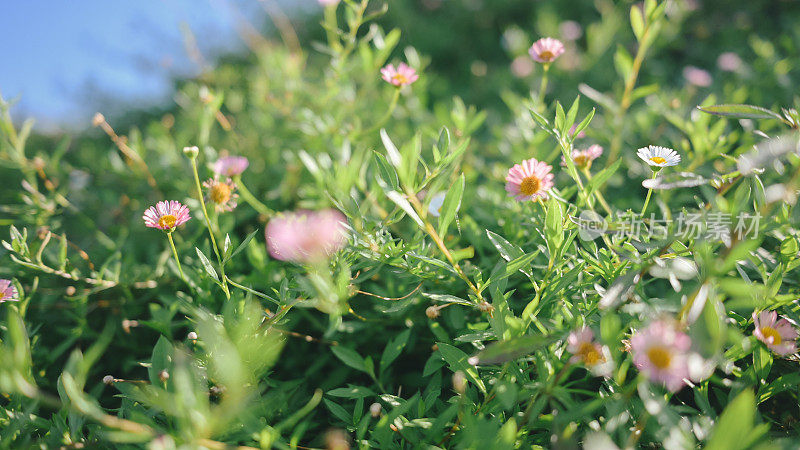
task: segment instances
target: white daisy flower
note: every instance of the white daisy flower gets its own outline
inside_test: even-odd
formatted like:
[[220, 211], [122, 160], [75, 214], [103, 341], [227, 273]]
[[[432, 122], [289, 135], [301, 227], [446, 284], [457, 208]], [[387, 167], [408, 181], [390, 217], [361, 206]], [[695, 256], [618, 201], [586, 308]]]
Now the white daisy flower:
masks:
[[674, 166], [681, 162], [681, 156], [674, 150], [669, 148], [651, 145], [647, 147], [641, 148], [637, 151], [637, 155], [650, 166], [660, 168]]
[[440, 217], [440, 212], [442, 207], [446, 196], [446, 192], [440, 192], [433, 195], [429, 204], [428, 211], [429, 214], [435, 217]]

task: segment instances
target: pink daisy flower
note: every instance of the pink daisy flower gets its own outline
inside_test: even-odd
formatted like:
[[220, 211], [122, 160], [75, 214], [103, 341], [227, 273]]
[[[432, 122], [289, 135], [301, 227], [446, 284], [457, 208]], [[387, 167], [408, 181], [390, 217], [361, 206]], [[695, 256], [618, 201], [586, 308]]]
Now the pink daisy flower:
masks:
[[537, 198], [548, 199], [547, 193], [554, 185], [553, 180], [554, 176], [551, 172], [553, 167], [534, 158], [532, 158], [514, 166], [507, 172], [506, 183], [505, 189], [510, 195], [521, 201], [528, 200], [536, 200]]
[[753, 318], [755, 325], [754, 336], [765, 344], [770, 350], [779, 355], [784, 356], [789, 355], [797, 351], [796, 341], [798, 337], [798, 332], [786, 318], [778, 318], [776, 311], [763, 311], [757, 315], [754, 311]]
[[207, 194], [206, 198], [214, 204], [217, 211], [232, 211], [237, 205], [238, 194], [235, 193], [236, 185], [231, 178], [228, 178], [224, 181], [220, 181], [217, 175], [213, 179], [209, 179], [204, 182], [203, 185], [207, 190]]
[[529, 50], [530, 55], [536, 62], [548, 64], [552, 62], [564, 53], [565, 49], [562, 42], [553, 38], [547, 37], [538, 40], [533, 44]]
[[684, 386], [685, 381], [689, 376], [688, 358], [691, 345], [691, 340], [688, 335], [676, 329], [672, 323], [661, 321], [652, 323], [646, 328], [635, 333], [631, 339], [631, 347], [634, 365], [651, 380], [663, 383], [670, 391], [678, 391]]
[[688, 66], [683, 69], [683, 75], [686, 80], [691, 84], [700, 87], [707, 87], [711, 85], [713, 80], [711, 75], [708, 71], [692, 66]]
[[159, 202], [154, 206], [152, 206], [145, 211], [143, 217], [146, 227], [157, 228], [166, 231], [171, 232], [177, 227], [187, 222], [191, 217], [188, 207], [177, 201], [163, 201]]
[[240, 156], [226, 156], [218, 159], [213, 166], [213, 170], [216, 174], [231, 177], [239, 175], [249, 167], [249, 161], [246, 157]]
[[394, 65], [390, 64], [381, 69], [382, 79], [387, 82], [395, 86], [400, 87], [414, 83], [419, 78], [416, 70], [404, 63], [400, 63], [396, 69]]
[[[588, 148], [581, 150], [573, 149], [571, 156], [573, 162], [579, 169], [590, 168], [594, 160], [603, 154], [603, 148], [598, 145], [593, 145]], [[562, 160], [561, 165], [566, 167], [566, 162], [562, 154]]]
[[567, 339], [567, 351], [573, 354], [570, 360], [573, 363], [581, 363], [591, 370], [594, 374], [607, 377], [611, 375], [612, 365], [610, 355], [610, 351], [605, 347], [594, 341], [594, 335], [591, 329], [584, 327], [581, 329], [570, 333]]
[[15, 287], [10, 280], [6, 279], [0, 279], [0, 303], [7, 301], [19, 301], [18, 293]]
[[267, 245], [270, 255], [276, 259], [301, 263], [312, 262], [323, 260], [343, 247], [346, 242], [346, 219], [342, 213], [333, 209], [318, 211], [303, 211], [286, 213], [271, 220], [265, 231]]

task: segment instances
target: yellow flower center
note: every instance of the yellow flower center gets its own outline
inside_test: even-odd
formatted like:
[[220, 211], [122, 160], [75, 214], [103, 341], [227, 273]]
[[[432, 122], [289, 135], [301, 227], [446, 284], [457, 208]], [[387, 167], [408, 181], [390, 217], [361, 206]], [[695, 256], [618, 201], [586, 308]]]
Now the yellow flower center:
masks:
[[6, 296], [5, 292], [1, 291], [0, 292], [0, 300], [3, 300]]
[[782, 338], [776, 329], [766, 326], [761, 328], [761, 332], [767, 342], [771, 341], [771, 345], [780, 345], [782, 342]]
[[605, 359], [602, 354], [598, 351], [596, 346], [589, 342], [585, 342], [580, 345], [578, 351], [578, 355], [581, 359], [586, 365], [594, 365], [604, 361]]
[[653, 346], [647, 350], [647, 355], [651, 362], [656, 368], [661, 369], [665, 369], [669, 367], [671, 362], [672, 356], [670, 352], [667, 348], [659, 346]]
[[548, 60], [548, 61], [553, 59], [555, 55], [550, 51], [546, 50], [543, 50], [539, 55], [540, 58], [544, 60]]
[[232, 191], [229, 185], [225, 183], [218, 183], [211, 187], [210, 192], [210, 197], [212, 201], [218, 204], [222, 204], [227, 202], [230, 200]]
[[582, 168], [590, 166], [591, 162], [591, 159], [587, 156], [582, 154], [577, 156], [573, 159], [574, 164], [579, 167]]
[[407, 84], [408, 84], [409, 81], [407, 77], [400, 73], [393, 75], [391, 79], [394, 83], [402, 85]]
[[538, 177], [534, 176], [531, 176], [524, 178], [520, 184], [520, 192], [524, 195], [528, 196], [537, 193], [540, 189], [541, 185], [541, 181]]
[[165, 215], [161, 217], [160, 217], [158, 221], [158, 224], [160, 228], [169, 229], [171, 229], [175, 227], [177, 219], [174, 215]]
[[662, 164], [666, 163], [666, 159], [662, 157], [656, 156], [652, 157], [649, 160], [657, 164]]

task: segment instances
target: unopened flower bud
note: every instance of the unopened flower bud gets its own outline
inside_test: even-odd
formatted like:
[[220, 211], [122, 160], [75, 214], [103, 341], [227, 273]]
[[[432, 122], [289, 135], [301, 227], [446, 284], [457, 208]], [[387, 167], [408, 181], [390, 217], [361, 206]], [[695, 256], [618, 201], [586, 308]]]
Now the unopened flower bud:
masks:
[[165, 370], [163, 370], [159, 372], [158, 376], [160, 380], [164, 383], [166, 383], [166, 382], [170, 377], [169, 373]]
[[104, 384], [108, 385], [112, 385], [113, 384], [115, 380], [113, 376], [111, 375], [105, 375], [102, 380]]
[[94, 116], [92, 120], [92, 125], [96, 127], [101, 125], [101, 124], [105, 122], [105, 118], [102, 113], [97, 112]]
[[326, 449], [331, 450], [350, 450], [350, 445], [348, 436], [343, 430], [337, 429], [331, 429], [326, 432], [324, 437], [325, 445]]
[[487, 312], [492, 315], [494, 308], [489, 302], [484, 301], [478, 305], [478, 308], [483, 312]]
[[183, 148], [183, 153], [187, 156], [192, 159], [196, 158], [199, 154], [199, 148], [196, 146], [188, 146]]
[[198, 338], [198, 336], [196, 332], [192, 331], [187, 334], [187, 339], [192, 341], [196, 341]]
[[373, 418], [377, 418], [381, 416], [382, 407], [378, 402], [371, 404], [369, 409], [370, 413]]
[[124, 319], [122, 322], [122, 326], [123, 330], [127, 333], [130, 333], [130, 328], [134, 328], [139, 326], [139, 322], [136, 320], [132, 320]]
[[76, 291], [76, 288], [73, 286], [68, 286], [65, 291], [65, 292], [67, 296], [71, 296], [75, 295]]
[[466, 390], [467, 382], [466, 378], [463, 372], [458, 371], [453, 374], [452, 380], [453, 386], [456, 391], [457, 392], [462, 395], [464, 394]]
[[427, 317], [432, 320], [434, 320], [439, 317], [440, 313], [439, 308], [435, 306], [431, 306], [427, 308], [425, 312]]

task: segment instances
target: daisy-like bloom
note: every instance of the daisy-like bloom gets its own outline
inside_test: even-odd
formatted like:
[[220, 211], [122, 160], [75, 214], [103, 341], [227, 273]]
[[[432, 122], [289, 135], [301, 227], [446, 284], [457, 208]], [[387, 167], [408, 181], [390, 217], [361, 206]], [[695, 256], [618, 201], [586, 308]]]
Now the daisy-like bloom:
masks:
[[[580, 169], [587, 169], [591, 167], [593, 161], [603, 154], [603, 147], [597, 145], [593, 145], [588, 148], [581, 150], [573, 149], [571, 156], [574, 164]], [[566, 162], [562, 154], [562, 166], [566, 166]]]
[[610, 351], [605, 347], [594, 341], [594, 335], [591, 329], [584, 327], [581, 329], [570, 333], [567, 339], [567, 351], [573, 354], [570, 360], [573, 363], [582, 363], [595, 374], [607, 377], [611, 375], [612, 365], [610, 357]]
[[209, 179], [204, 182], [203, 187], [207, 189], [207, 200], [209, 200], [214, 204], [217, 211], [232, 211], [237, 205], [238, 194], [235, 191], [237, 186], [230, 177], [221, 182], [217, 175], [213, 179]]
[[152, 206], [145, 211], [143, 217], [146, 227], [157, 228], [165, 231], [172, 232], [176, 227], [185, 223], [191, 218], [189, 208], [177, 201], [173, 200], [171, 201], [163, 201], [159, 202], [154, 206]]
[[0, 279], [0, 303], [7, 301], [17, 301], [19, 300], [17, 291], [10, 280], [6, 279]]
[[681, 159], [680, 155], [675, 150], [664, 147], [651, 145], [647, 147], [641, 148], [637, 151], [637, 155], [650, 166], [656, 168], [653, 170], [659, 170], [664, 167], [674, 166], [680, 163]]
[[404, 63], [400, 63], [396, 69], [394, 65], [390, 64], [381, 69], [382, 79], [391, 84], [398, 87], [409, 85], [417, 81], [419, 77], [416, 70]]
[[276, 259], [300, 263], [315, 262], [323, 260], [343, 247], [346, 242], [346, 219], [342, 213], [336, 210], [330, 209], [319, 211], [302, 211], [285, 213], [271, 220], [265, 230], [267, 245], [270, 255]]
[[213, 166], [213, 171], [219, 175], [231, 177], [239, 175], [249, 166], [249, 161], [246, 157], [240, 156], [226, 156], [218, 159]]
[[675, 328], [674, 324], [664, 321], [652, 322], [648, 327], [635, 333], [631, 339], [631, 347], [634, 365], [651, 380], [662, 383], [672, 392], [680, 390], [689, 376], [688, 360], [691, 343], [689, 336]]
[[510, 195], [521, 201], [528, 200], [536, 200], [537, 198], [548, 199], [547, 193], [554, 185], [553, 180], [554, 176], [551, 172], [553, 167], [534, 158], [532, 158], [514, 166], [507, 172], [506, 183], [505, 189]]
[[789, 355], [797, 351], [796, 341], [798, 337], [798, 332], [786, 318], [778, 318], [776, 311], [763, 311], [757, 315], [754, 311], [753, 318], [755, 325], [754, 336], [761, 341], [772, 351], [779, 355], [784, 356]]
[[552, 62], [564, 53], [565, 49], [562, 42], [553, 38], [547, 37], [540, 39], [533, 44], [529, 50], [530, 55], [536, 62], [547, 64]]

